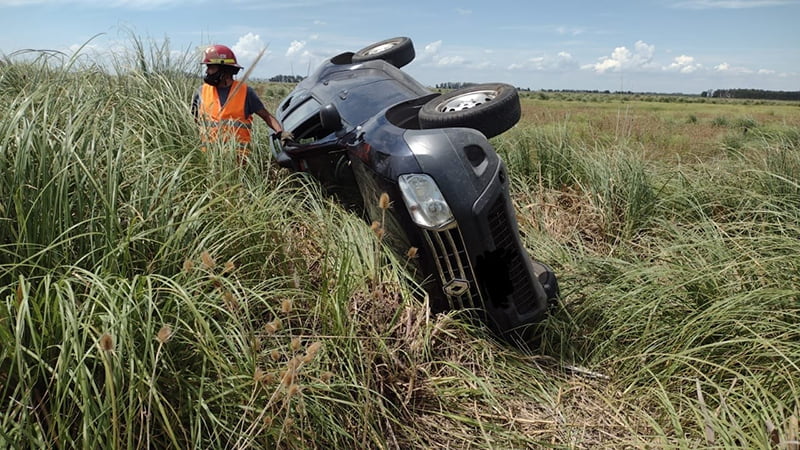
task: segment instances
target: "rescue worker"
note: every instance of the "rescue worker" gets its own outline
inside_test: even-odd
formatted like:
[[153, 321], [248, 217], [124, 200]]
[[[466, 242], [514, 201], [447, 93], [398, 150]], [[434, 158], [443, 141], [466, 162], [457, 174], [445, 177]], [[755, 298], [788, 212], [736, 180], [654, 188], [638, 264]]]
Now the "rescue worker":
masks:
[[[282, 141], [293, 140], [292, 134], [284, 130], [281, 124], [265, 107], [255, 91], [244, 83], [234, 80], [234, 76], [243, 68], [238, 63], [232, 50], [225, 45], [211, 45], [204, 50], [201, 63], [206, 65], [204, 82], [195, 94], [192, 103], [192, 112], [201, 127], [201, 136], [204, 143], [220, 141], [226, 142], [232, 139], [237, 142], [237, 155], [241, 163], [245, 161], [250, 152], [252, 121], [252, 114], [260, 116]], [[206, 151], [205, 144], [202, 149]]]

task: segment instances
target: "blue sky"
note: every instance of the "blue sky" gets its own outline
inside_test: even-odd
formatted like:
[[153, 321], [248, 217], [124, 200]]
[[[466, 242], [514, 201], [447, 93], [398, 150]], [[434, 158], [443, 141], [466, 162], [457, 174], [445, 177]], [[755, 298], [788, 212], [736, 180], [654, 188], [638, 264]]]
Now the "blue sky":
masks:
[[0, 53], [8, 56], [21, 49], [49, 49], [69, 53], [84, 45], [83, 52], [96, 59], [132, 47], [131, 34], [148, 43], [163, 43], [167, 38], [171, 49], [184, 55], [212, 42], [231, 46], [246, 69], [265, 46], [267, 51], [249, 76], [267, 78], [277, 74], [307, 75], [323, 60], [345, 51], [355, 51], [379, 40], [404, 35], [413, 39], [418, 57], [403, 69], [428, 86], [447, 81], [504, 82], [532, 89], [575, 89], [699, 93], [707, 89], [746, 88], [800, 91], [800, 0], [645, 0], [633, 1], [513, 0], [398, 0], [392, 1], [340, 0], [226, 0], [0, 0], [0, 12], [5, 26], [0, 39]]

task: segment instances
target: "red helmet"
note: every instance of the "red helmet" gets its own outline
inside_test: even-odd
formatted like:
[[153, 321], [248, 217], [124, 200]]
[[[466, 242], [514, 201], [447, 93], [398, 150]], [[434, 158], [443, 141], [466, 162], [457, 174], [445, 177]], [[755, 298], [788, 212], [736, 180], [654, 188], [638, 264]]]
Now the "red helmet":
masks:
[[229, 47], [222, 45], [211, 45], [204, 50], [201, 64], [217, 64], [231, 66], [240, 69], [243, 67], [239, 65], [233, 52]]

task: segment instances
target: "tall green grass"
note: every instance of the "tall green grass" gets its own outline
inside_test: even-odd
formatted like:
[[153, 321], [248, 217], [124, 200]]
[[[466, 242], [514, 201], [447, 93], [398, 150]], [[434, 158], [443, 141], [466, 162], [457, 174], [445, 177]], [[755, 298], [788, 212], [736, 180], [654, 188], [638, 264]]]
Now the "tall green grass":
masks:
[[[751, 135], [757, 136], [748, 147], [727, 157], [678, 166], [649, 161], [628, 149], [585, 147], [586, 143], [572, 141], [567, 133], [529, 127], [500, 145], [510, 152], [520, 147], [538, 164], [535, 171], [523, 171], [514, 186], [531, 215], [544, 215], [529, 221], [536, 226], [526, 238], [543, 258], [552, 258], [562, 275], [563, 310], [552, 319], [543, 339], [544, 352], [607, 373], [618, 392], [608, 402], [637, 411], [649, 429], [645, 435], [634, 434], [633, 445], [695, 447], [795, 448], [799, 402], [797, 378], [800, 355], [800, 260], [799, 155], [793, 129], [779, 132], [748, 122]], [[560, 216], [553, 213], [553, 204], [564, 206]], [[552, 235], [561, 236], [561, 242], [553, 244]]]
[[791, 448], [797, 440], [800, 291], [800, 168], [798, 131], [789, 125], [758, 120], [727, 121], [738, 142], [719, 140], [720, 151], [679, 164], [651, 156], [671, 143], [630, 137], [642, 134], [635, 114], [626, 115], [622, 134], [619, 111], [601, 121], [613, 127], [597, 138], [567, 121], [556, 125], [526, 121], [493, 141], [509, 166], [522, 235], [532, 254], [557, 269], [563, 297], [555, 313], [544, 322], [538, 347], [510, 348], [458, 314], [430, 316], [408, 261], [383, 249], [383, 236], [327, 198], [309, 178], [274, 169], [265, 148], [257, 148], [244, 168], [224, 145], [203, 154], [188, 104], [198, 81], [187, 62], [162, 45], [134, 40], [129, 54], [120, 54], [109, 69], [86, 57], [66, 58], [57, 54], [29, 54], [0, 66], [0, 315], [0, 447], [23, 448], [597, 448]]

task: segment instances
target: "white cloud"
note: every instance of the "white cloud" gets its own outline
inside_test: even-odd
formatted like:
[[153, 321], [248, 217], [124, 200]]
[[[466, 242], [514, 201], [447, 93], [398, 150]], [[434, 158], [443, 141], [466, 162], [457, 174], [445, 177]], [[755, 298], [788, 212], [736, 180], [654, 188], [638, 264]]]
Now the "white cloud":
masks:
[[654, 67], [652, 62], [655, 51], [655, 46], [646, 43], [640, 40], [634, 44], [633, 52], [626, 47], [616, 47], [610, 56], [600, 58], [596, 64], [585, 65], [581, 68], [592, 70], [598, 73], [603, 73], [607, 71], [634, 70], [642, 70], [651, 69]]
[[635, 49], [637, 58], [641, 58], [644, 62], [649, 62], [651, 61], [655, 51], [655, 46], [647, 44], [640, 40], [635, 43]]
[[[259, 54], [263, 50], [267, 47], [258, 34], [250, 32], [240, 37], [236, 43], [231, 48], [236, 56], [239, 64], [243, 66], [248, 66]], [[269, 52], [265, 52], [266, 55]]]
[[558, 68], [562, 69], [567, 68], [577, 67], [577, 62], [572, 55], [566, 52], [559, 52], [557, 56], [557, 64]]
[[508, 66], [508, 70], [521, 70], [544, 71], [563, 71], [578, 68], [578, 63], [570, 53], [561, 51], [555, 56], [548, 55], [532, 58], [520, 63], [513, 63]]
[[[104, 53], [109, 51], [109, 44], [100, 45], [92, 43], [87, 44], [73, 44], [68, 46], [68, 54], [74, 54], [80, 51], [81, 53], [86, 54], [97, 54]], [[112, 44], [115, 48], [120, 54], [124, 53], [127, 49], [122, 45], [118, 43]]]
[[714, 69], [718, 72], [728, 73], [733, 74], [752, 74], [754, 71], [745, 67], [740, 67], [732, 66], [726, 62], [724, 62], [714, 67]]
[[703, 67], [701, 64], [695, 62], [695, 58], [690, 56], [685, 55], [681, 55], [674, 58], [672, 63], [669, 66], [665, 67], [665, 70], [672, 71], [676, 71], [687, 74], [692, 73], [699, 70]]
[[448, 66], [461, 65], [465, 63], [465, 59], [460, 56], [446, 56], [442, 57], [438, 57], [436, 61], [436, 65], [441, 66]]
[[307, 75], [319, 65], [321, 61], [329, 58], [339, 50], [335, 51], [328, 48], [319, 48], [318, 45], [325, 45], [325, 43], [312, 37], [310, 42], [303, 40], [292, 40], [286, 51], [284, 64], [286, 66], [283, 73]]
[[[416, 59], [417, 63], [439, 67], [458, 66], [469, 64], [471, 69], [486, 67], [488, 63], [484, 62], [474, 64], [472, 60], [459, 55], [453, 55], [442, 52], [443, 43], [442, 39], [425, 45], [420, 53], [418, 53]], [[478, 59], [483, 61], [483, 57]]]
[[263, 42], [260, 37], [260, 35], [249, 32], [246, 35], [240, 36], [236, 43], [232, 48], [236, 53], [242, 53], [242, 57], [246, 53], [251, 52], [256, 55], [264, 46]]
[[437, 55], [442, 45], [442, 42], [443, 41], [440, 40], [430, 43], [425, 46], [423, 51], [423, 55], [428, 56], [433, 56]]
[[424, 46], [422, 53], [417, 55], [417, 60], [423, 64], [427, 63], [438, 67], [459, 66], [470, 64], [471, 68], [486, 68], [488, 63], [484, 62], [478, 64], [474, 64], [465, 57], [458, 55], [442, 54], [443, 40], [439, 40], [430, 43]]
[[556, 27], [556, 32], [560, 35], [578, 36], [586, 31], [584, 29], [580, 28], [561, 26]]
[[306, 45], [306, 41], [300, 41], [294, 40], [296, 41], [292, 41], [287, 50], [285, 56], [288, 57], [292, 57], [298, 55], [304, 49]]

